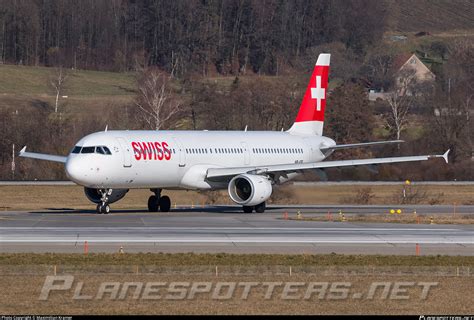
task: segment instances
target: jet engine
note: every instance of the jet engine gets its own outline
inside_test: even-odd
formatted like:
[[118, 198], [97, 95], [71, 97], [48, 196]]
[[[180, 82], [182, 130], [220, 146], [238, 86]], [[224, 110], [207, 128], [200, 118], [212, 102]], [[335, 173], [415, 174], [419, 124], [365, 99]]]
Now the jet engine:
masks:
[[[101, 195], [98, 189], [90, 188], [85, 187], [84, 190], [85, 194], [90, 201], [97, 204], [101, 203]], [[108, 203], [113, 203], [123, 198], [129, 190], [130, 189], [113, 189], [111, 194], [108, 197]]]
[[231, 198], [235, 203], [246, 206], [254, 206], [260, 204], [265, 201], [271, 196], [272, 190], [272, 186], [271, 182], [267, 177], [258, 175], [246, 174], [242, 174], [233, 178], [230, 182], [228, 186], [228, 191]]

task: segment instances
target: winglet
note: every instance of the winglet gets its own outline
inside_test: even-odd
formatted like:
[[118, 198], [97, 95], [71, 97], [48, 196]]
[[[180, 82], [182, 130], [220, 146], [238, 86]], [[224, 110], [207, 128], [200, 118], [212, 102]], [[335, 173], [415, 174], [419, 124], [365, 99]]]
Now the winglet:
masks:
[[446, 163], [448, 163], [448, 155], [450, 151], [450, 149], [448, 149], [442, 156]]
[[25, 151], [26, 153], [26, 144], [19, 152], [20, 155], [24, 153]]
[[429, 158], [443, 158], [447, 164], [448, 162], [449, 164], [448, 160], [448, 155], [450, 151], [450, 149], [449, 149], [442, 155], [430, 155], [426, 157]]

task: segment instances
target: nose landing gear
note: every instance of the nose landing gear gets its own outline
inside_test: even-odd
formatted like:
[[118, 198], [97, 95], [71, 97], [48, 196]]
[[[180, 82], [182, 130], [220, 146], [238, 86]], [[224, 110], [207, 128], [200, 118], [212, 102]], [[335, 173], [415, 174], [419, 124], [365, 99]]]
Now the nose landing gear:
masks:
[[107, 204], [98, 204], [96, 208], [97, 213], [102, 214], [108, 214], [110, 211], [110, 206]]
[[101, 203], [98, 204], [96, 208], [97, 213], [100, 214], [108, 214], [110, 211], [110, 207], [108, 203], [108, 198], [112, 193], [112, 189], [100, 189], [99, 192], [101, 195]]
[[161, 196], [161, 189], [150, 189], [151, 191], [155, 193], [155, 195], [150, 196], [148, 200], [148, 208], [149, 212], [158, 212], [158, 210], [162, 212], [169, 212], [171, 207], [171, 201], [169, 197], [167, 196]]

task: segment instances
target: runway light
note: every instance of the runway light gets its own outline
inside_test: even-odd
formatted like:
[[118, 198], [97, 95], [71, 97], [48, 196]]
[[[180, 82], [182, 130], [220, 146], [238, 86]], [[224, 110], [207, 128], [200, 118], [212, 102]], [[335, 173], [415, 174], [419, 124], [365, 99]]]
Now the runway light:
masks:
[[332, 218], [332, 214], [329, 210], [327, 214], [327, 219], [330, 221], [334, 220]]

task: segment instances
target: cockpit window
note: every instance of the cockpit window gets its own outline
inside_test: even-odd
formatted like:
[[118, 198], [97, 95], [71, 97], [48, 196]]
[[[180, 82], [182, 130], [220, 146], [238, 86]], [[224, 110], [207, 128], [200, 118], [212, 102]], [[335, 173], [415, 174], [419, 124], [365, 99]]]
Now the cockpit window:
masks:
[[95, 147], [83, 147], [81, 151], [81, 154], [87, 154], [94, 153], [95, 151]]
[[72, 153], [91, 154], [93, 153], [105, 155], [110, 155], [112, 154], [109, 148], [104, 146], [99, 146], [81, 147], [77, 146], [73, 149]]
[[81, 150], [82, 147], [78, 146], [75, 146], [71, 152], [71, 153], [75, 154], [79, 154]]

